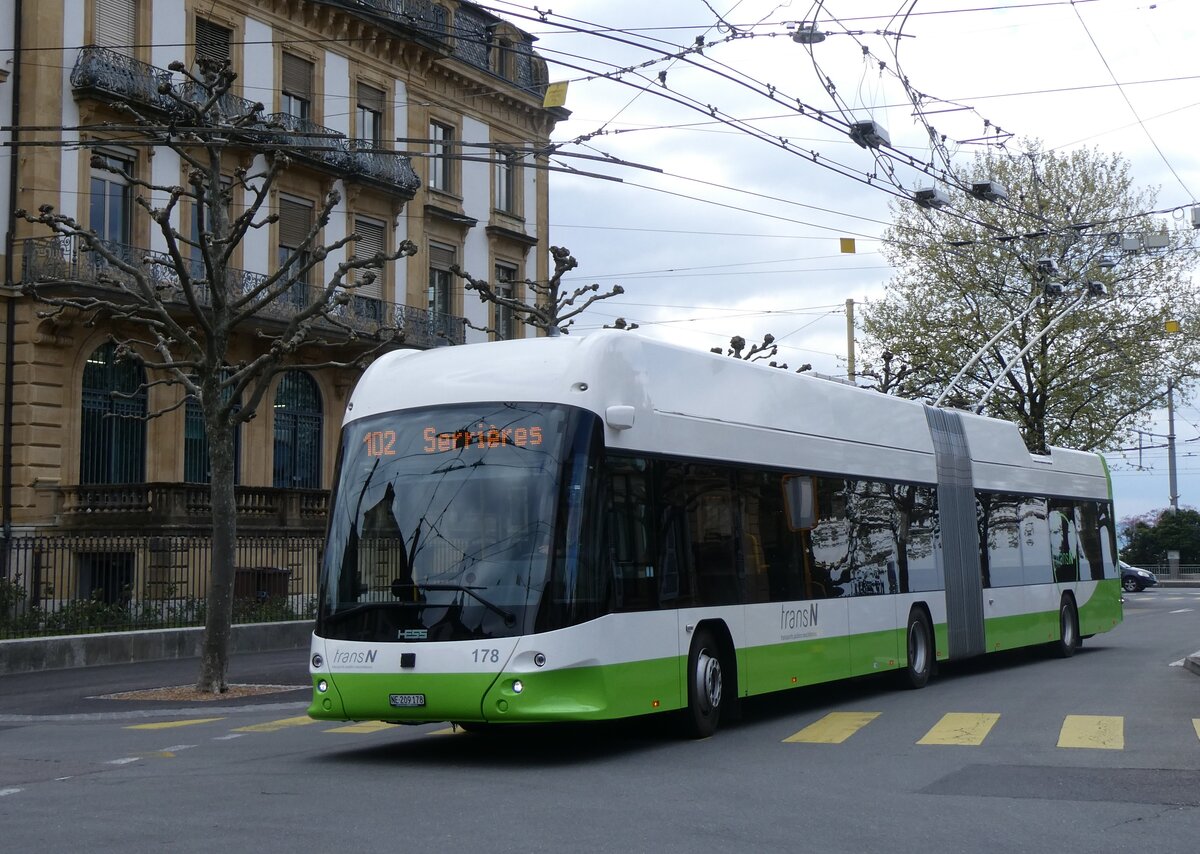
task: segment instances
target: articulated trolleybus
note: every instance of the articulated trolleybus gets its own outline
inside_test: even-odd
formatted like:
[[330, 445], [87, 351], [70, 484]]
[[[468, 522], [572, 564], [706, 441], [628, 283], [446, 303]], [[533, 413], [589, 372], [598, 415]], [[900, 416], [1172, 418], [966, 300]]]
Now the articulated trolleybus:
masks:
[[1105, 462], [1097, 455], [1055, 448], [1046, 456], [1030, 455], [1012, 424], [904, 400], [840, 383], [659, 343], [628, 332], [598, 332], [585, 338], [555, 337], [391, 353], [372, 364], [353, 391], [343, 427], [311, 656], [313, 718], [411, 723], [449, 720], [468, 728], [503, 723], [598, 720], [675, 711], [687, 733], [707, 737], [738, 698], [889, 670], [912, 688], [925, 685], [936, 662], [1042, 643], [1069, 657], [1085, 637], [1113, 628], [1122, 618], [1111, 488]]

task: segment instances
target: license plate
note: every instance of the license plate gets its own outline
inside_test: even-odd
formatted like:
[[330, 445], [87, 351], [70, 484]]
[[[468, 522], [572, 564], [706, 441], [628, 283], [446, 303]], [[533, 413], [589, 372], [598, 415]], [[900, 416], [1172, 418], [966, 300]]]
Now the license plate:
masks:
[[426, 699], [424, 694], [391, 694], [389, 697], [389, 702], [392, 707], [422, 707], [426, 705]]

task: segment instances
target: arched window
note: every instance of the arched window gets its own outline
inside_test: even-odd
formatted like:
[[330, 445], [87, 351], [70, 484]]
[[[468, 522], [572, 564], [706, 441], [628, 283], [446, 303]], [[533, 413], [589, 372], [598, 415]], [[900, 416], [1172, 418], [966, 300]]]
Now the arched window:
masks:
[[313, 379], [305, 372], [291, 371], [283, 375], [274, 399], [274, 440], [273, 487], [320, 489], [321, 440], [323, 423], [320, 393]]
[[[186, 405], [184, 455], [184, 483], [211, 483], [211, 468], [209, 460], [209, 443], [200, 402], [196, 397], [189, 396]], [[242, 427], [239, 423], [234, 438], [234, 484], [240, 484], [240, 444]], [[223, 374], [227, 376], [230, 369], [223, 369]]]
[[110, 342], [96, 349], [88, 358], [83, 372], [80, 447], [80, 482], [86, 484], [140, 483], [145, 481], [147, 403], [144, 371], [140, 362], [132, 358], [116, 359], [116, 346]]

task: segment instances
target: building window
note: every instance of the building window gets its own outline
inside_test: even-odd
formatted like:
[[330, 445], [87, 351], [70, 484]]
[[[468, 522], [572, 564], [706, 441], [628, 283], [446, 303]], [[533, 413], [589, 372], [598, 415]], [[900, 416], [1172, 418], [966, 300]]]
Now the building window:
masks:
[[454, 275], [449, 268], [455, 264], [455, 248], [431, 242], [429, 252], [430, 263], [429, 274], [429, 285], [427, 295], [427, 307], [429, 311], [444, 315], [451, 315], [451, 289]]
[[80, 423], [80, 482], [85, 484], [145, 483], [146, 431], [147, 404], [145, 374], [140, 362], [132, 358], [117, 359], [115, 345], [110, 342], [101, 346], [89, 356], [84, 368], [82, 387], [82, 415]]
[[495, 166], [495, 206], [497, 210], [511, 214], [517, 214], [516, 195], [516, 154], [510, 150], [499, 149], [496, 153]]
[[321, 398], [315, 382], [306, 372], [290, 371], [282, 376], [274, 401], [274, 433], [273, 486], [277, 488], [308, 489], [320, 489], [321, 437], [323, 426]]
[[137, 43], [137, 25], [136, 0], [96, 0], [93, 10], [93, 37], [95, 44], [130, 57], [134, 56]]
[[[494, 287], [498, 296], [509, 299], [516, 299], [519, 295], [517, 289], [518, 270], [515, 266], [497, 263], [494, 270]], [[510, 340], [520, 337], [518, 330], [517, 316], [511, 307], [497, 304], [495, 308], [495, 319], [494, 326], [496, 338], [500, 340]]]
[[430, 149], [428, 183], [431, 188], [445, 192], [453, 192], [452, 178], [453, 174], [452, 163], [454, 132], [454, 127], [431, 121], [429, 127]]
[[[352, 270], [349, 275], [352, 282], [361, 282], [370, 272], [375, 274], [373, 281], [360, 284], [354, 293], [353, 305], [355, 316], [378, 321], [383, 317], [383, 294], [384, 268], [375, 270]], [[356, 217], [354, 227], [357, 238], [354, 244], [354, 258], [368, 258], [387, 251], [386, 223], [362, 217]]]
[[[188, 396], [185, 410], [184, 475], [184, 483], [211, 483], [211, 471], [207, 430], [199, 400], [192, 396]], [[235, 430], [233, 456], [235, 484], [240, 482], [240, 454], [241, 424]], [[230, 390], [226, 389], [224, 393], [224, 399], [229, 400]], [[227, 378], [229, 374], [229, 369], [223, 369], [223, 375]]]
[[202, 60], [207, 60], [219, 66], [232, 58], [230, 49], [232, 32], [229, 28], [202, 18], [197, 17], [195, 23], [195, 57], [197, 65]]
[[313, 63], [285, 52], [282, 56], [281, 112], [302, 120], [311, 119], [311, 107], [313, 99]]
[[383, 118], [386, 95], [384, 91], [365, 84], [358, 83], [355, 140], [361, 147], [378, 148], [382, 145], [383, 131]]
[[489, 46], [490, 60], [490, 69], [497, 75], [509, 80], [513, 80], [513, 45], [510, 39], [504, 38], [495, 39]]
[[134, 167], [133, 159], [97, 150], [92, 157], [100, 159], [106, 168], [94, 164], [91, 169], [89, 225], [101, 239], [113, 243], [127, 245], [131, 242], [133, 201], [131, 188], [124, 176], [108, 170], [115, 169], [124, 174], [132, 176]]
[[294, 281], [283, 299], [299, 308], [307, 306], [310, 299], [310, 273], [306, 268], [311, 258], [311, 247], [304, 245], [313, 224], [313, 207], [310, 203], [280, 197], [279, 206], [277, 263], [281, 269], [287, 268], [287, 276]]

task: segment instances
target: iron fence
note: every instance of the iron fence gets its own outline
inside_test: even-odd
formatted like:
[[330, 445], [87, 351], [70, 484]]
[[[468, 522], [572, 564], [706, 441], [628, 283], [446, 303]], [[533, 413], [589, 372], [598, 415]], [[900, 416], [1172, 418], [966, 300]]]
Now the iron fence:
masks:
[[[204, 625], [212, 545], [211, 536], [195, 535], [152, 536], [96, 534], [15, 537], [0, 544], [3, 560], [0, 572], [0, 639], [196, 626]], [[318, 573], [323, 547], [322, 537], [238, 537], [234, 589], [234, 623], [245, 623], [308, 619], [315, 616]]]

